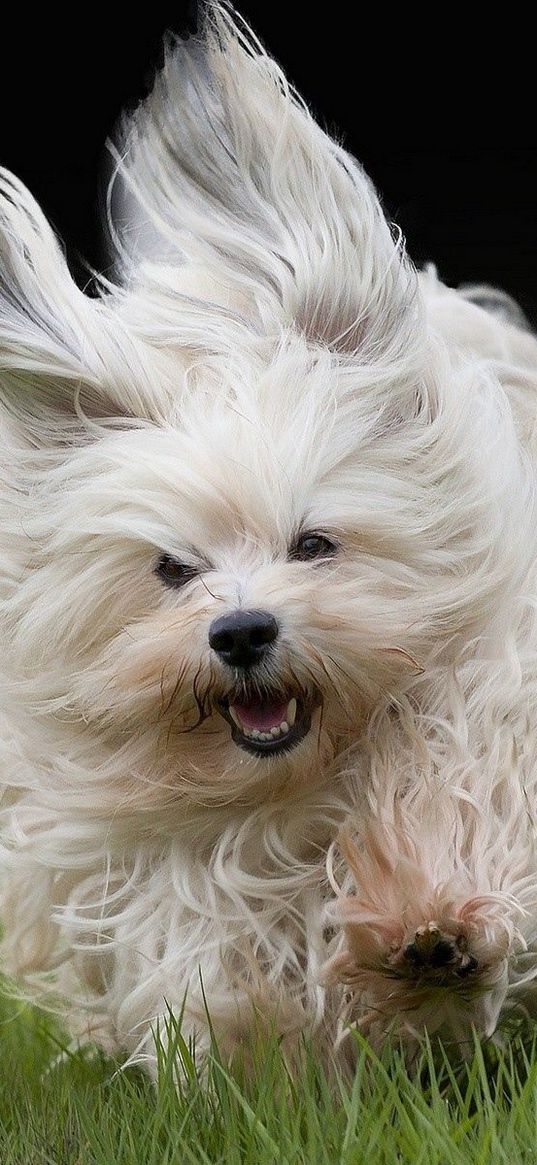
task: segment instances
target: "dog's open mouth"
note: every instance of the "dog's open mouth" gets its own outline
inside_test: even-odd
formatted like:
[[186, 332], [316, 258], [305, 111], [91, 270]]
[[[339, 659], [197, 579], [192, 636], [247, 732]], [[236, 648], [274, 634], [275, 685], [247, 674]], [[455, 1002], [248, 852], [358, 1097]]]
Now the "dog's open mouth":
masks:
[[295, 694], [284, 697], [267, 695], [263, 697], [256, 695], [249, 698], [243, 693], [236, 696], [232, 694], [218, 701], [218, 708], [221, 714], [230, 725], [234, 742], [242, 748], [259, 756], [273, 755], [291, 750], [305, 737], [310, 730], [313, 710], [319, 702], [315, 695]]

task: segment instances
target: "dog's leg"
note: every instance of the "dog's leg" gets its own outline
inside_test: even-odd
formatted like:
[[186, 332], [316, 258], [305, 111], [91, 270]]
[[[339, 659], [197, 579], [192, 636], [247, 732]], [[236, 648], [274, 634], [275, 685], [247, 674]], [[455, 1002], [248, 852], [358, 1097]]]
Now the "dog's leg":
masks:
[[397, 829], [376, 822], [358, 836], [342, 835], [340, 847], [346, 873], [335, 900], [328, 909], [330, 920], [341, 928], [335, 940], [332, 955], [324, 969], [323, 978], [327, 984], [344, 984], [347, 992], [341, 1019], [356, 1022], [379, 1044], [393, 1030], [405, 1037], [406, 1043], [419, 1033], [439, 1031], [462, 1046], [472, 1039], [472, 1028], [489, 1037], [494, 1031], [508, 991], [510, 963], [525, 946], [519, 926], [523, 912], [509, 894], [473, 883], [462, 865], [441, 876], [430, 857], [435, 848], [440, 853], [443, 839], [437, 837], [420, 846], [419, 831], [412, 836], [399, 823]]

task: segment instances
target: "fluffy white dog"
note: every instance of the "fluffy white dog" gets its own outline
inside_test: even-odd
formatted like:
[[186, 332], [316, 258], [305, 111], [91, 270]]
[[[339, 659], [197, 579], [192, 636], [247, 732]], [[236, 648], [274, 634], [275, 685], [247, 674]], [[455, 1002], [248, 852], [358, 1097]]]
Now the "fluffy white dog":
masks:
[[260, 45], [220, 5], [213, 5], [201, 37], [169, 45], [164, 70], [117, 146], [109, 217], [118, 258], [114, 279], [94, 301], [75, 287], [55, 237], [29, 193], [7, 172], [1, 180], [0, 290], [2, 739], [4, 956], [6, 969], [42, 999], [62, 993], [72, 1027], [155, 1068], [154, 1027], [169, 1007], [183, 1014], [183, 1031], [207, 1047], [206, 1001], [219, 1043], [230, 1050], [262, 1021], [289, 1037], [306, 1030], [333, 1047], [350, 1019], [379, 1041], [394, 1028], [407, 1036], [442, 1027], [463, 1043], [472, 1027], [490, 1034], [507, 1002], [528, 1002], [537, 973], [536, 728], [537, 677], [535, 443], [537, 345], [506, 298], [450, 291], [431, 272], [417, 277], [360, 167], [319, 128]]

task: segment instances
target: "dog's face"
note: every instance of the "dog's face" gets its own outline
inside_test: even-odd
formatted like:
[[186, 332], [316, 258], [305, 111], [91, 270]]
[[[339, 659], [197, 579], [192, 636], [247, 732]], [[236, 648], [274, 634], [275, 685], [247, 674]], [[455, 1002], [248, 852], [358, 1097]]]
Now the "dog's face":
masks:
[[424, 321], [416, 277], [390, 232], [370, 184], [357, 165], [321, 132], [289, 93], [270, 60], [229, 33], [228, 17], [220, 11], [203, 47], [177, 46], [120, 155], [126, 191], [118, 216], [129, 220], [120, 248], [125, 287], [92, 302], [75, 287], [51, 231], [27, 191], [7, 175], [2, 180], [0, 395], [3, 407], [5, 619], [10, 634], [11, 662], [29, 705], [48, 718], [56, 755], [68, 755], [55, 732], [75, 732], [73, 771], [91, 768], [92, 755], [141, 806], [181, 796], [226, 801], [259, 789], [260, 782], [289, 788], [322, 778], [327, 762], [358, 739], [374, 707], [393, 700], [441, 645], [474, 633], [502, 592], [509, 484], [495, 457], [494, 401], [462, 381]]
[[284, 345], [242, 350], [239, 375], [222, 364], [210, 372], [200, 364], [180, 406], [180, 422], [112, 435], [72, 456], [72, 487], [64, 492], [61, 555], [48, 569], [65, 571], [63, 641], [74, 664], [72, 699], [87, 722], [120, 742], [142, 741], [157, 766], [184, 792], [227, 799], [268, 778], [273, 787], [285, 779], [296, 785], [321, 779], [328, 760], [357, 739], [372, 708], [420, 668], [415, 654], [424, 648], [421, 546], [412, 551], [400, 529], [400, 467], [386, 468], [398, 438], [384, 420], [376, 423], [330, 353], [313, 353], [303, 339], [290, 333]]

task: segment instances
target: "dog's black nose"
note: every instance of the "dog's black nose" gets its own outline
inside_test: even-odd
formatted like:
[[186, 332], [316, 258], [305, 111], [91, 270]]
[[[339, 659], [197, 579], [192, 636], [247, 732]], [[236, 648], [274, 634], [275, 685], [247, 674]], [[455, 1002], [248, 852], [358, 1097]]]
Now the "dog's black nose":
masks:
[[239, 610], [214, 620], [209, 629], [209, 644], [223, 661], [230, 666], [241, 668], [247, 668], [259, 662], [278, 635], [278, 624], [273, 616], [263, 611], [248, 611]]

